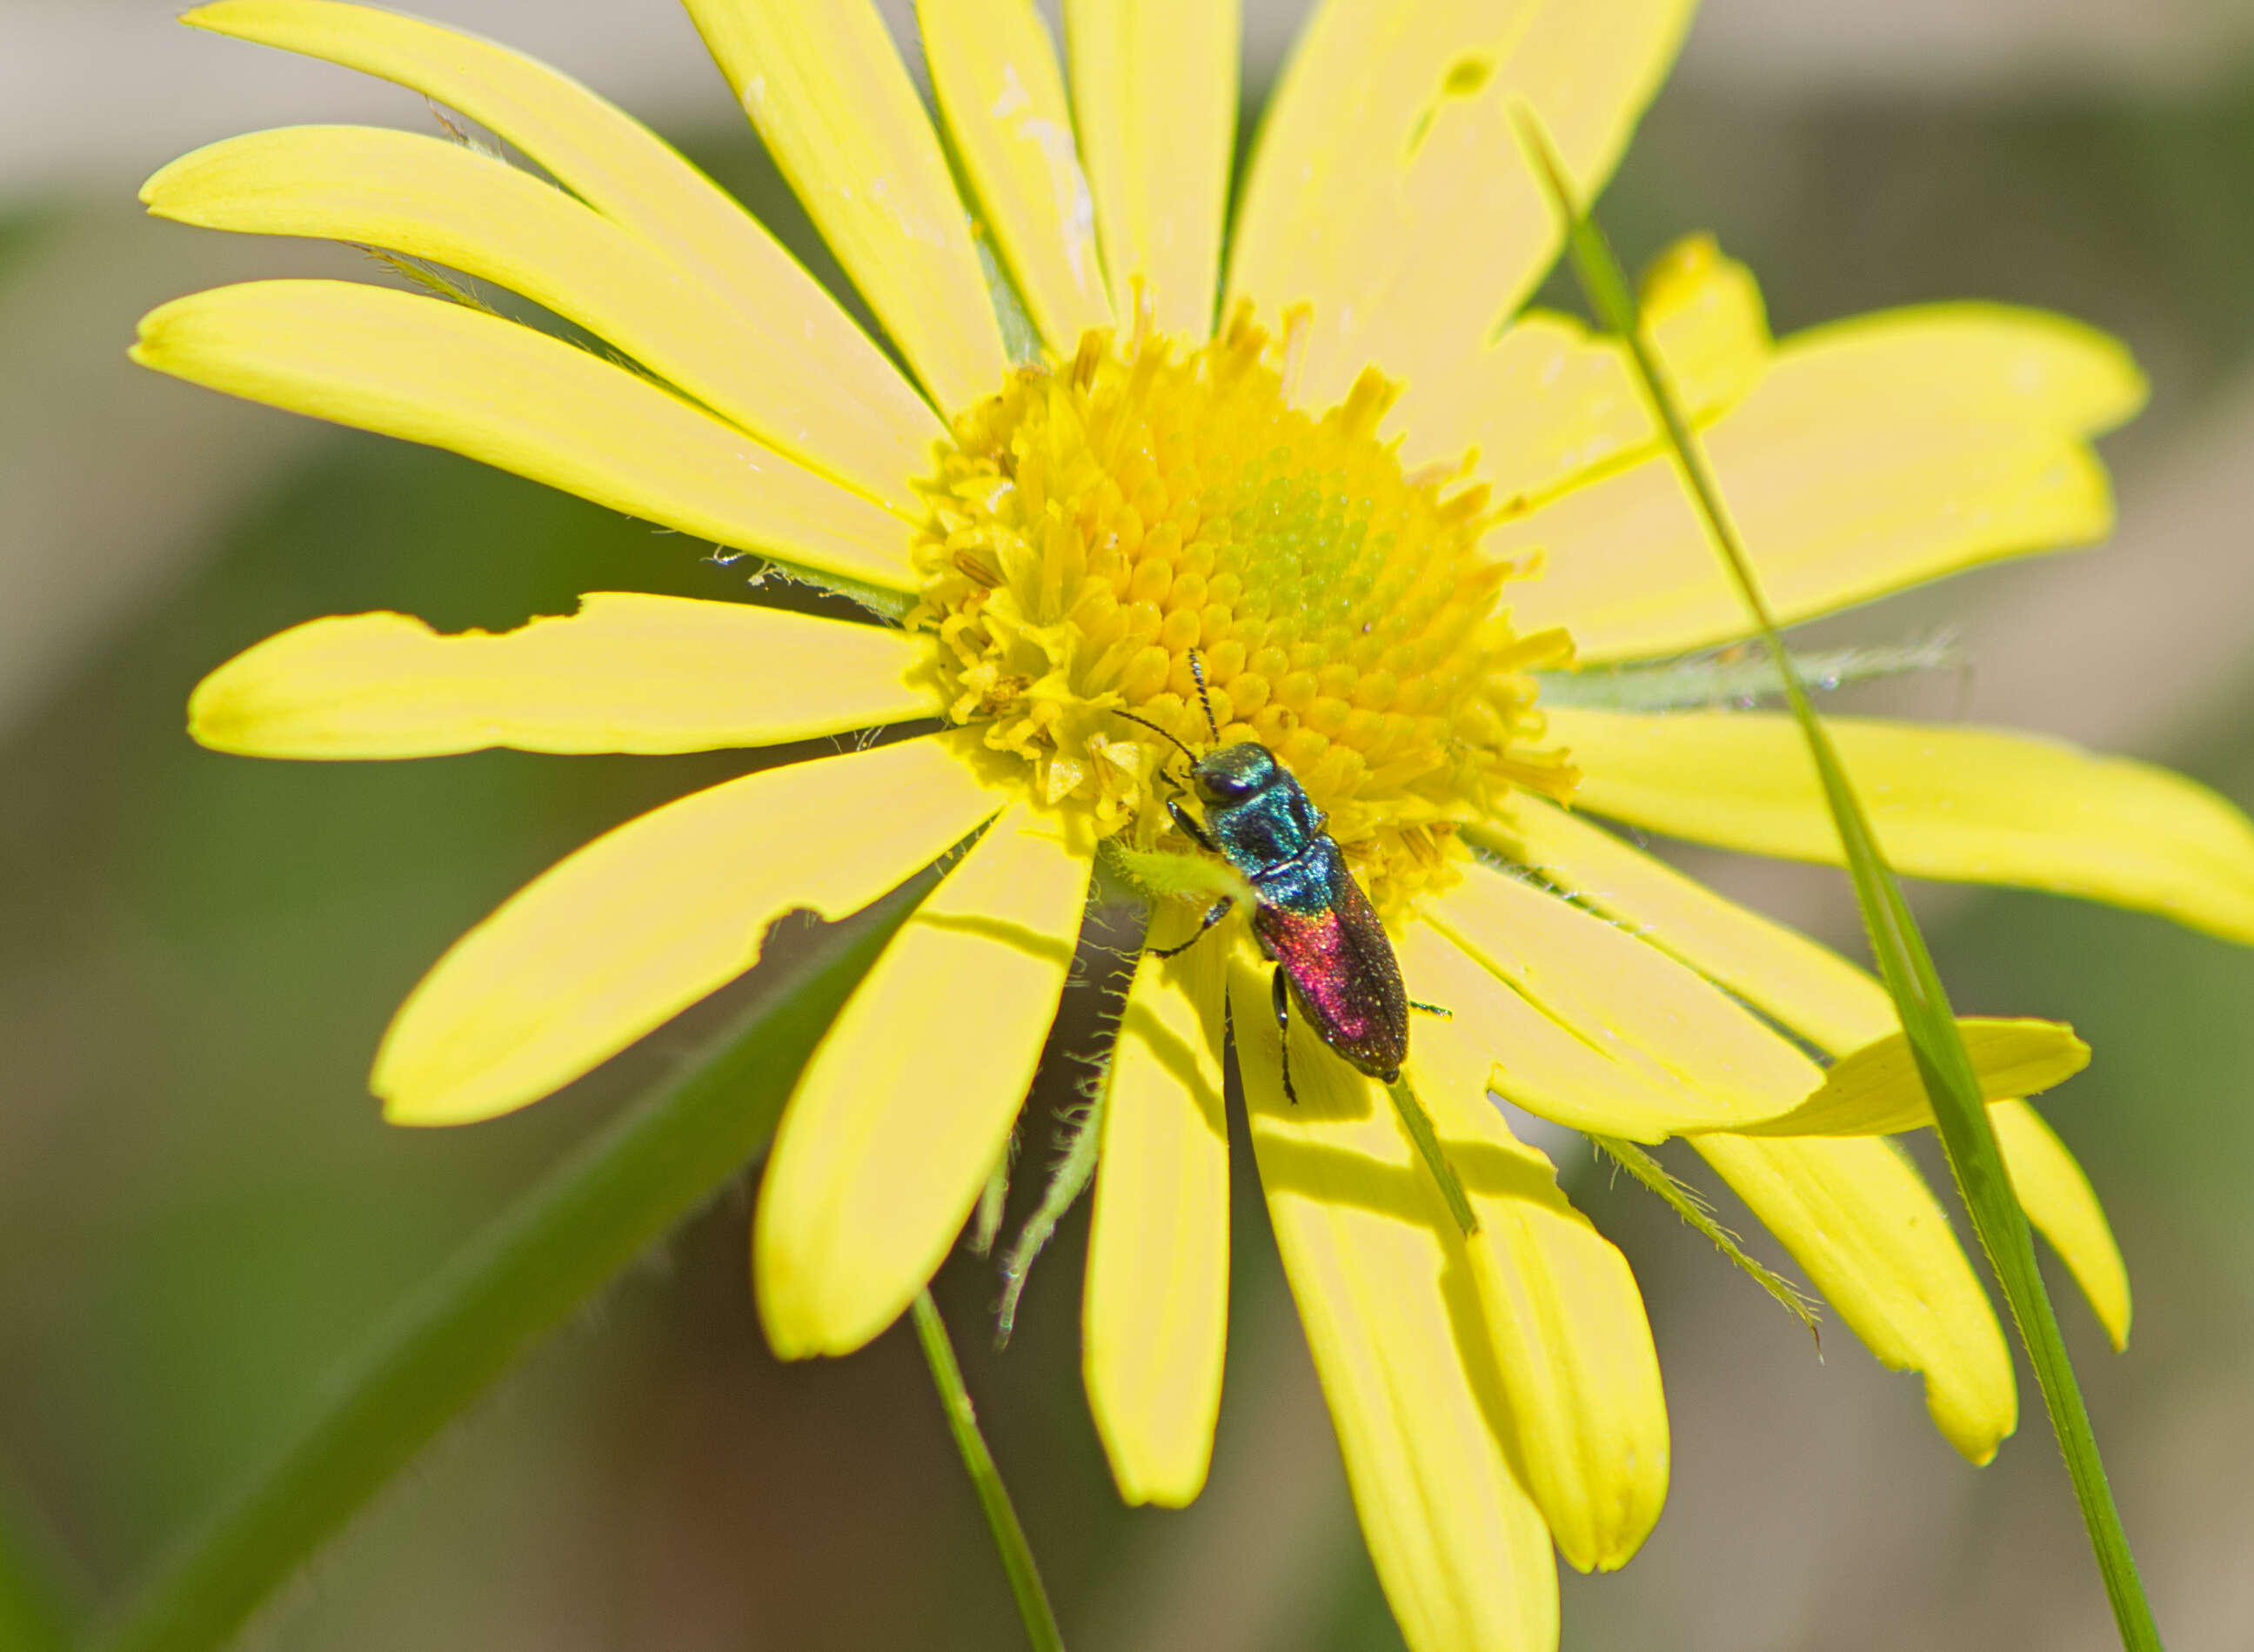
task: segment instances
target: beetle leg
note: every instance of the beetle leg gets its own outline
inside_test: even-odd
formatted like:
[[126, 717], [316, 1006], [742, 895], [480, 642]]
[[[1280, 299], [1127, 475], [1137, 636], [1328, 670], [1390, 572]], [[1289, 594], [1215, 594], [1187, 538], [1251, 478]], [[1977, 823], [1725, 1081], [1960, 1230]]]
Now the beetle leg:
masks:
[[1162, 959], [1171, 958], [1192, 947], [1233, 910], [1234, 897], [1222, 896], [1206, 912], [1196, 932], [1187, 940], [1171, 948], [1152, 949], [1152, 956]]
[[1408, 1007], [1444, 1019], [1452, 1019], [1452, 1011], [1444, 1006], [1410, 999]]
[[1285, 974], [1280, 964], [1271, 975], [1271, 999], [1279, 1032], [1279, 1058], [1283, 1088], [1288, 1102], [1296, 1107], [1298, 1100], [1289, 1071], [1289, 999]]
[[1218, 848], [1202, 828], [1177, 799], [1169, 799], [1166, 803], [1168, 812], [1175, 825], [1195, 844], [1208, 852], [1219, 854]]

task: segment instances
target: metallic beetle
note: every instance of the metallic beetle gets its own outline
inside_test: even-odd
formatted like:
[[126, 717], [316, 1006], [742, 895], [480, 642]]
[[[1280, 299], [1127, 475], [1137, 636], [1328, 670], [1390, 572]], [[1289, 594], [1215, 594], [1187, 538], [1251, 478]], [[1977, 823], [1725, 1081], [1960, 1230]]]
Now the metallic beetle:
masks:
[[[1223, 859], [1249, 882], [1256, 898], [1250, 927], [1264, 955], [1277, 965], [1271, 979], [1274, 1012], [1284, 1041], [1283, 1082], [1287, 1097], [1297, 1102], [1288, 1065], [1290, 1007], [1294, 1001], [1325, 1044], [1358, 1070], [1390, 1084], [1396, 1079], [1407, 1049], [1409, 1001], [1396, 957], [1380, 920], [1303, 788], [1267, 746], [1254, 741], [1219, 746], [1200, 757], [1166, 731], [1130, 712], [1118, 712], [1172, 740], [1191, 760], [1190, 782], [1206, 814], [1202, 825], [1178, 799], [1166, 803], [1173, 822], [1191, 841]], [[1207, 911], [1195, 935], [1156, 955], [1170, 957], [1194, 944], [1231, 912], [1236, 899], [1224, 895]], [[1194, 653], [1189, 661], [1209, 726], [1219, 739], [1200, 662]]]

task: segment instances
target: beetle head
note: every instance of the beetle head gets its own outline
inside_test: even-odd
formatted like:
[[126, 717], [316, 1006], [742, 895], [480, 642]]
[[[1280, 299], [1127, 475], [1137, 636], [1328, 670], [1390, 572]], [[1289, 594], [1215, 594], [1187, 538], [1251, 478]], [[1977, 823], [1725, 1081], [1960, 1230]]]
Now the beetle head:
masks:
[[1200, 800], [1209, 804], [1227, 805], [1242, 802], [1273, 785], [1282, 772], [1277, 759], [1266, 746], [1252, 741], [1219, 748], [1196, 761], [1191, 773]]

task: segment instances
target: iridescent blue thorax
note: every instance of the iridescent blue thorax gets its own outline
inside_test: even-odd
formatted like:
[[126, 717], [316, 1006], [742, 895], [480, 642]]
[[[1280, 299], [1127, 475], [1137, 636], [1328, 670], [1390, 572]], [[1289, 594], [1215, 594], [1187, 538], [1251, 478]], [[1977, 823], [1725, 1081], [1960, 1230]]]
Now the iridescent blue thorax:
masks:
[[1284, 876], [1314, 843], [1327, 843], [1324, 819], [1296, 780], [1264, 746], [1245, 743], [1220, 748], [1197, 761], [1191, 774], [1200, 802], [1207, 806], [1207, 829], [1217, 850], [1269, 898], [1261, 885], [1264, 876]]

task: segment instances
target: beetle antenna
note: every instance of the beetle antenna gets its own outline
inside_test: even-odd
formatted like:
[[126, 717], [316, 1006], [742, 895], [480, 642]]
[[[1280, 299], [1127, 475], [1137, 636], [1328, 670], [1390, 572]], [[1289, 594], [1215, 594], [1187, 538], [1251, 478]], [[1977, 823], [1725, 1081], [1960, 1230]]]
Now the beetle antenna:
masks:
[[1175, 746], [1194, 765], [1199, 760], [1196, 754], [1174, 734], [1153, 722], [1137, 714], [1117, 708], [1105, 708], [1111, 714], [1136, 723], [1157, 733]]
[[1210, 700], [1200, 655], [1196, 649], [1191, 649], [1186, 655], [1204, 713], [1216, 746], [1220, 745], [1220, 732]]

